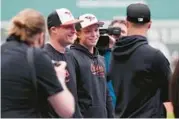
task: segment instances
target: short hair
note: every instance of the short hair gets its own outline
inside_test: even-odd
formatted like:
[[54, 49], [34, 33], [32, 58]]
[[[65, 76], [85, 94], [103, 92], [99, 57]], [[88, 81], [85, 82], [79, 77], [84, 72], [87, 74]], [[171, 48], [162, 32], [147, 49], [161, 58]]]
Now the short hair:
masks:
[[122, 24], [126, 25], [126, 21], [121, 19], [115, 19], [114, 21], [113, 19], [109, 26], [110, 27], [111, 27], [116, 23]]
[[145, 23], [135, 23], [128, 21], [131, 25], [132, 24], [133, 27], [136, 28], [142, 28], [147, 27], [147, 25], [151, 22]]
[[39, 12], [35, 10], [31, 9], [25, 9], [21, 11], [18, 14], [12, 18], [10, 26], [8, 30], [8, 35], [11, 36], [9, 35], [14, 35], [19, 36], [21, 40], [26, 41], [31, 37], [37, 34], [38, 33], [45, 32], [45, 20], [42, 14]]

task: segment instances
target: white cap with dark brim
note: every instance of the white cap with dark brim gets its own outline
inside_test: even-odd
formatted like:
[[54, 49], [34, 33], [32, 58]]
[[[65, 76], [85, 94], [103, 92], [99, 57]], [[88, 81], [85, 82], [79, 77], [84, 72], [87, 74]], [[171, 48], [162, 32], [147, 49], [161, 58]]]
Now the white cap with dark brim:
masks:
[[101, 27], [104, 25], [104, 22], [98, 20], [95, 15], [91, 14], [83, 14], [85, 15], [81, 15], [79, 18], [79, 20], [83, 21], [81, 23], [80, 21], [77, 25], [76, 23], [76, 29], [79, 30], [83, 28], [85, 28], [94, 24], [98, 24], [100, 28]]
[[69, 10], [65, 8], [60, 8], [62, 9], [57, 9], [50, 14], [49, 15], [47, 19], [47, 24], [49, 29], [50, 28], [53, 26], [57, 26], [66, 25], [76, 24], [82, 22], [82, 20], [76, 19], [75, 19], [70, 10]]

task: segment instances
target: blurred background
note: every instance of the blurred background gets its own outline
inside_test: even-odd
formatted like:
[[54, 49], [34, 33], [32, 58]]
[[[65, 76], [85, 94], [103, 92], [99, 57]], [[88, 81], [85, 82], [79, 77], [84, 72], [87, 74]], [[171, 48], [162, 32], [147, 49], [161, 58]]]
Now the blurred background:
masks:
[[82, 14], [87, 13], [91, 13], [95, 15], [96, 15], [99, 20], [105, 21], [105, 23], [104, 27], [107, 27], [111, 20], [121, 18], [121, 19], [125, 19], [126, 12], [126, 8], [129, 4], [139, 2], [147, 4], [150, 7], [152, 15], [152, 23], [153, 21], [152, 27], [148, 34], [148, 38], [150, 43], [152, 46], [161, 50], [173, 65], [175, 61], [179, 55], [179, 9], [178, 4], [179, 6], [179, 0], [1, 0], [1, 45], [5, 40], [7, 36], [7, 27], [8, 29], [9, 20], [20, 11], [24, 9], [25, 8], [32, 8], [40, 11], [46, 18], [49, 13], [55, 9], [60, 8], [67, 8], [72, 11], [73, 15], [77, 17]]

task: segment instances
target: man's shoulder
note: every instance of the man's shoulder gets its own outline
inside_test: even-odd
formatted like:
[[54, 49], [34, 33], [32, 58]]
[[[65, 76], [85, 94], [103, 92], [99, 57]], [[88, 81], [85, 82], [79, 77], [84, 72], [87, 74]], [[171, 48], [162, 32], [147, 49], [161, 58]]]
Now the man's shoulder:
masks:
[[78, 51], [74, 49], [66, 49], [65, 55], [67, 56], [74, 57], [75, 57]]
[[45, 43], [45, 46], [43, 48], [43, 52], [47, 53], [45, 54], [48, 55], [52, 60], [53, 58], [56, 53], [56, 52], [53, 48], [48, 42], [46, 45]]
[[67, 52], [65, 52], [65, 56], [68, 63], [69, 61], [71, 63], [77, 60], [77, 58], [75, 54], [77, 54], [75, 52], [70, 49], [69, 48]]
[[47, 43], [47, 44], [44, 45], [43, 50], [43, 51], [48, 52], [52, 52], [52, 50], [51, 45]]
[[142, 49], [139, 50], [141, 50], [147, 54], [152, 54], [156, 56], [163, 57], [165, 57], [163, 53], [161, 53], [163, 52], [158, 49], [153, 47], [148, 44], [146, 45], [142, 45], [144, 46], [140, 48]]
[[34, 53], [39, 55], [40, 53], [40, 55], [45, 53], [45, 51], [43, 49], [39, 48], [33, 47]]
[[34, 51], [35, 62], [41, 62], [41, 63], [46, 61], [44, 60], [49, 60], [50, 62], [50, 57], [49, 56], [44, 49], [38, 48], [34, 48], [33, 47]]
[[160, 50], [159, 50], [155, 48], [154, 48], [148, 44], [145, 44], [136, 49], [136, 54], [140, 55], [140, 57], [152, 58], [156, 56], [159, 51], [160, 53]]
[[153, 47], [148, 44], [146, 44], [142, 45], [140, 48], [139, 46], [139, 50], [144, 51], [142, 52], [154, 53], [154, 54], [159, 51], [159, 50]]
[[159, 63], [163, 63], [161, 62], [168, 64], [169, 64], [169, 62], [167, 58], [165, 56], [160, 50], [153, 47], [147, 44], [148, 45], [143, 45], [140, 50], [141, 50], [141, 51], [144, 55], [144, 57], [145, 55], [147, 59], [151, 59], [152, 63], [154, 61]]
[[9, 41], [4, 43], [1, 45], [1, 52], [8, 50], [8, 51], [15, 52], [13, 51], [22, 52], [20, 53], [25, 52], [26, 52], [26, 51], [28, 47], [29, 46], [24, 43], [20, 43], [15, 41]]

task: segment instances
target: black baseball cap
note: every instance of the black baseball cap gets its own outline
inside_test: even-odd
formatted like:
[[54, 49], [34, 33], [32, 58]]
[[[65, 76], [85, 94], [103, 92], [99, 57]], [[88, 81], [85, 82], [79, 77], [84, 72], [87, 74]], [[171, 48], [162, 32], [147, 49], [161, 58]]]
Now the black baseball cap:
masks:
[[57, 9], [51, 13], [49, 15], [47, 19], [47, 25], [49, 30], [52, 26], [55, 26], [66, 25], [75, 24], [83, 21], [80, 20], [78, 19], [75, 19], [70, 10], [69, 10], [65, 8], [60, 8], [62, 9]]
[[127, 20], [134, 23], [138, 23], [142, 24], [150, 22], [151, 16], [150, 10], [148, 6], [144, 4], [140, 3], [136, 3], [134, 4], [130, 4], [127, 8]]

